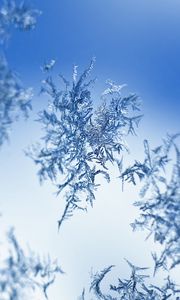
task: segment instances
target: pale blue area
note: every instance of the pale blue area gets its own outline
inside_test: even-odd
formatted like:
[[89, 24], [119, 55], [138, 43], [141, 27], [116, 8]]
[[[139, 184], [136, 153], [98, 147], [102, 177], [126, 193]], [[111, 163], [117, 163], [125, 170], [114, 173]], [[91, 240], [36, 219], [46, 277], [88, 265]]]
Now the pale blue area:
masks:
[[[26, 85], [35, 86], [36, 95], [40, 88], [40, 81], [43, 77], [40, 68], [44, 61], [52, 58], [57, 59], [57, 66], [55, 72], [64, 73], [69, 76], [74, 63], [78, 64], [81, 70], [87, 65], [93, 55], [98, 59], [94, 73], [98, 77], [96, 97], [101, 91], [106, 79], [110, 78], [118, 83], [127, 83], [130, 91], [137, 92], [143, 100], [143, 111], [145, 115], [139, 130], [139, 138], [133, 138], [130, 142], [134, 156], [142, 154], [142, 141], [144, 137], [150, 138], [151, 144], [156, 145], [161, 143], [161, 138], [168, 132], [175, 132], [179, 130], [180, 64], [179, 54], [180, 50], [180, 2], [173, 0], [140, 0], [102, 0], [34, 0], [34, 6], [42, 10], [37, 27], [34, 31], [27, 33], [15, 33], [9, 43], [6, 52], [10, 65], [18, 71]], [[52, 195], [55, 190], [51, 185], [46, 183], [40, 188], [33, 163], [24, 156], [22, 149], [40, 138], [40, 130], [33, 121], [36, 117], [35, 112], [28, 123], [21, 122], [14, 126], [11, 138], [11, 143], [2, 150], [0, 160], [1, 168], [0, 172], [1, 188], [1, 210], [4, 215], [4, 222], [17, 227], [17, 233], [24, 242], [28, 242], [32, 248], [44, 254], [49, 251], [52, 255], [57, 256], [62, 267], [67, 273], [59, 282], [59, 286], [53, 293], [52, 299], [75, 300], [88, 280], [91, 267], [96, 271], [110, 264], [118, 264], [117, 271], [125, 277], [128, 269], [123, 261], [124, 256], [136, 264], [148, 266], [151, 262], [150, 254], [153, 241], [145, 244], [143, 234], [132, 235], [128, 224], [133, 220], [135, 212], [131, 204], [137, 198], [133, 189], [122, 195], [121, 189], [117, 190], [115, 181], [109, 187], [105, 184], [98, 196], [97, 205], [86, 215], [79, 215], [63, 225], [62, 231], [58, 236], [56, 221], [61, 211], [61, 200]], [[33, 103], [35, 111], [46, 103], [43, 98], [36, 96]]]

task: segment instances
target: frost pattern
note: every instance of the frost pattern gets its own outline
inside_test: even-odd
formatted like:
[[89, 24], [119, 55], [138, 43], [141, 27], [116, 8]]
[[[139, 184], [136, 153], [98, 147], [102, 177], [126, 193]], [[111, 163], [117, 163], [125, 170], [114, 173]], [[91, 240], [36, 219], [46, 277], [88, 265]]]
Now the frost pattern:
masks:
[[[20, 246], [15, 236], [13, 228], [7, 233], [8, 241], [8, 248], [6, 256], [3, 260], [1, 254], [0, 267], [0, 300], [15, 300], [32, 299], [30, 295], [35, 296], [36, 292], [40, 291], [43, 296], [48, 299], [47, 293], [48, 287], [53, 284], [58, 273], [64, 273], [58, 265], [56, 261], [52, 262], [48, 256], [47, 259], [42, 259], [38, 256], [31, 252], [27, 256]], [[5, 246], [3, 243], [3, 247]]]
[[57, 185], [57, 194], [62, 193], [66, 202], [64, 211], [58, 223], [59, 228], [64, 220], [72, 216], [75, 210], [87, 210], [87, 204], [93, 206], [93, 202], [95, 198], [94, 192], [98, 186], [96, 179], [98, 175], [102, 175], [109, 183], [110, 177], [108, 169], [109, 162], [121, 168], [122, 151], [126, 149], [126, 144], [124, 138], [130, 133], [135, 133], [135, 128], [141, 119], [141, 115], [135, 115], [135, 111], [139, 111], [139, 104], [138, 97], [133, 94], [126, 97], [121, 97], [120, 86], [110, 83], [110, 87], [103, 95], [102, 103], [95, 112], [93, 108], [93, 102], [91, 96], [90, 87], [94, 82], [94, 80], [86, 81], [94, 65], [94, 58], [89, 67], [78, 77], [77, 70], [77, 66], [74, 67], [72, 86], [63, 76], [60, 76], [64, 83], [65, 89], [59, 89], [54, 82], [50, 74], [44, 82], [42, 89], [50, 98], [49, 107], [39, 113], [39, 122], [43, 125], [45, 134], [43, 138], [45, 144], [32, 147], [28, 154], [40, 168], [38, 174], [41, 181], [49, 178], [54, 183]]
[[[165, 280], [163, 286], [158, 286], [147, 283], [147, 280], [150, 276], [143, 273], [149, 268], [138, 267], [127, 261], [128, 264], [131, 270], [131, 273], [129, 279], [122, 279], [118, 278], [118, 283], [115, 285], [110, 285], [108, 289], [108, 293], [103, 292], [101, 285], [104, 285], [104, 280], [107, 274], [111, 271], [113, 266], [109, 266], [100, 272], [93, 275], [93, 279], [90, 287], [90, 291], [93, 291], [96, 299], [109, 300], [164, 300], [168, 299], [175, 300], [179, 300], [180, 294], [180, 289], [168, 276]], [[86, 300], [86, 295], [85, 290], [84, 289], [82, 295], [79, 300]]]
[[180, 151], [177, 140], [180, 135], [176, 134], [174, 135], [168, 135], [166, 139], [163, 140], [163, 144], [155, 149], [150, 150], [149, 144], [147, 140], [144, 141], [145, 158], [143, 162], [136, 161], [133, 166], [126, 169], [123, 173], [121, 177], [123, 181], [127, 181], [136, 184], [137, 177], [144, 183], [140, 195], [142, 199], [134, 204], [140, 208], [140, 217], [132, 225], [133, 229], [145, 229], [149, 232], [148, 236], [153, 235], [155, 241], [159, 242], [162, 246], [163, 250], [159, 258], [153, 252], [153, 257], [155, 264], [155, 271], [160, 268], [173, 268], [180, 263]]

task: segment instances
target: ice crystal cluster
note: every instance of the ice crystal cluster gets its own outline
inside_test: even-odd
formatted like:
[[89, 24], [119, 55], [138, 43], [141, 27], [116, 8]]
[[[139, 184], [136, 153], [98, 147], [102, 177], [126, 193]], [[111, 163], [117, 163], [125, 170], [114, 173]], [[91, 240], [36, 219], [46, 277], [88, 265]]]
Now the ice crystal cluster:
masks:
[[178, 137], [180, 137], [179, 133], [174, 135], [168, 135], [166, 139], [164, 139], [162, 145], [152, 150], [150, 148], [147, 140], [144, 141], [145, 158], [143, 162], [136, 161], [133, 166], [129, 167], [123, 172], [122, 177], [123, 181], [129, 181], [136, 185], [137, 178], [138, 176], [143, 183], [143, 187], [140, 193], [142, 199], [134, 204], [140, 208], [140, 217], [132, 225], [133, 229], [146, 229], [148, 232], [148, 236], [153, 235], [155, 241], [159, 242], [162, 246], [162, 251], [159, 258], [157, 254], [153, 254], [155, 265], [155, 271], [159, 268], [173, 268], [180, 263], [180, 153]]
[[[94, 291], [95, 299], [110, 300], [164, 300], [168, 299], [173, 300], [180, 300], [180, 289], [168, 276], [165, 280], [163, 285], [161, 286], [150, 284], [146, 281], [149, 281], [149, 276], [143, 272], [149, 268], [138, 267], [127, 261], [127, 262], [130, 267], [131, 271], [130, 275], [128, 279], [121, 279], [120, 277], [115, 285], [110, 284], [108, 292], [104, 293], [102, 287], [104, 284], [104, 280], [107, 274], [111, 271], [113, 266], [109, 266], [100, 272], [93, 275], [93, 279], [90, 287], [90, 291]], [[80, 299], [83, 300], [87, 299], [86, 292], [84, 290]], [[104, 289], [107, 290], [107, 288]]]
[[13, 228], [7, 233], [8, 242], [8, 246], [5, 247], [5, 243], [2, 245], [1, 243], [1, 248], [4, 248], [2, 253], [6, 253], [5, 257], [2, 258], [2, 254], [1, 253], [0, 266], [0, 300], [24, 300], [33, 299], [37, 292], [41, 292], [41, 296], [44, 295], [44, 299], [47, 298], [47, 292], [48, 288], [54, 281], [57, 274], [62, 272], [56, 261], [52, 262], [49, 257], [41, 259], [41, 258], [30, 251], [27, 255], [24, 250], [20, 246], [15, 236]]
[[22, 1], [19, 5], [17, 2], [18, 1], [8, 0], [3, 2], [2, 6], [0, 8], [0, 41], [1, 45], [0, 62], [0, 147], [4, 141], [8, 139], [12, 123], [19, 118], [20, 115], [28, 116], [29, 109], [31, 108], [30, 101], [32, 97], [32, 89], [24, 89], [22, 85], [15, 72], [11, 70], [5, 57], [4, 52], [5, 41], [8, 36], [9, 38], [9, 33], [12, 26], [16, 27], [23, 30], [28, 30], [34, 28], [36, 22], [36, 18], [38, 14], [38, 11], [32, 9], [27, 6]]
[[91, 86], [95, 80], [87, 80], [94, 65], [94, 58], [89, 67], [78, 77], [77, 70], [77, 66], [74, 67], [72, 85], [65, 78], [61, 76], [64, 82], [64, 87], [58, 88], [49, 74], [41, 90], [49, 95], [49, 107], [39, 113], [39, 121], [43, 125], [45, 134], [43, 138], [44, 142], [42, 145], [32, 148], [29, 154], [40, 168], [38, 173], [41, 181], [48, 178], [54, 182], [57, 186], [57, 194], [62, 193], [66, 202], [64, 211], [58, 223], [60, 227], [62, 222], [73, 214], [74, 210], [86, 210], [89, 203], [92, 207], [95, 197], [95, 191], [98, 185], [97, 180], [98, 175], [102, 175], [109, 183], [110, 177], [108, 169], [110, 162], [121, 168], [122, 151], [126, 149], [126, 143], [124, 138], [130, 133], [134, 133], [141, 116], [136, 114], [139, 109], [139, 99], [134, 93], [122, 98], [121, 91], [122, 86], [117, 85], [110, 81], [108, 82], [109, 86], [103, 93], [101, 105], [95, 110], [91, 94]]

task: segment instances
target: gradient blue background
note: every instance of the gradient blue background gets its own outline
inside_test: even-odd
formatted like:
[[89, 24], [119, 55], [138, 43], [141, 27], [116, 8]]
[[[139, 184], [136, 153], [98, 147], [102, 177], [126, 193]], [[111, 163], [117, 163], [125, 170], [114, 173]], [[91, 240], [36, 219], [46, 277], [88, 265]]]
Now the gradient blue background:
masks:
[[67, 274], [59, 280], [58, 284], [51, 292], [52, 299], [64, 299], [71, 300], [76, 299], [84, 285], [87, 285], [91, 266], [95, 270], [101, 269], [110, 264], [117, 264], [117, 273], [126, 276], [128, 269], [123, 261], [124, 256], [136, 264], [148, 266], [152, 263], [150, 253], [154, 246], [152, 241], [144, 243], [144, 235], [140, 233], [133, 235], [128, 225], [134, 218], [136, 211], [130, 204], [137, 199], [137, 191], [131, 187], [122, 195], [119, 183], [116, 179], [108, 187], [103, 181], [103, 187], [98, 193], [95, 207], [86, 215], [79, 215], [64, 225], [61, 234], [57, 234], [56, 220], [62, 209], [61, 200], [53, 196], [54, 188], [47, 182], [40, 188], [36, 174], [37, 170], [31, 161], [24, 157], [22, 150], [32, 143], [39, 140], [41, 135], [40, 126], [34, 122], [37, 111], [45, 106], [46, 102], [43, 97], [38, 96], [42, 74], [40, 68], [45, 61], [52, 58], [57, 59], [57, 65], [53, 74], [62, 73], [69, 77], [74, 63], [79, 65], [80, 71], [88, 64], [92, 56], [96, 56], [97, 61], [93, 74], [99, 78], [93, 93], [96, 102], [105, 85], [105, 81], [110, 78], [120, 84], [127, 83], [128, 87], [124, 91], [136, 92], [143, 101], [142, 110], [144, 117], [138, 131], [138, 136], [129, 140], [130, 147], [134, 157], [141, 157], [143, 139], [148, 138], [154, 146], [160, 143], [162, 138], [167, 132], [171, 133], [179, 131], [180, 65], [180, 1], [172, 0], [103, 0], [34, 0], [34, 6], [39, 8], [42, 12], [35, 30], [27, 33], [15, 32], [9, 42], [6, 51], [9, 63], [20, 75], [25, 85], [35, 87], [33, 103], [34, 110], [28, 123], [21, 121], [15, 125], [12, 132], [10, 145], [3, 147], [0, 158], [1, 164], [0, 176], [1, 184], [1, 209], [3, 213], [3, 224], [11, 224], [15, 226], [17, 232], [24, 244], [28, 242], [34, 249], [44, 254], [48, 252], [57, 257]]

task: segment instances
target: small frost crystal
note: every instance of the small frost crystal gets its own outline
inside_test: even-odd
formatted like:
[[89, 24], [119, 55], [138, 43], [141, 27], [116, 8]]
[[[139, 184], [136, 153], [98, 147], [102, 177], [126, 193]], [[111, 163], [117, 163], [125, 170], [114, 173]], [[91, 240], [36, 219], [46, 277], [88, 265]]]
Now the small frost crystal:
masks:
[[135, 229], [141, 228], [149, 231], [149, 235], [153, 234], [154, 240], [159, 242], [163, 246], [163, 251], [158, 259], [157, 254], [153, 254], [155, 265], [155, 271], [162, 267], [167, 268], [170, 262], [170, 268], [173, 268], [180, 263], [180, 150], [178, 146], [178, 140], [180, 134], [173, 135], [168, 135], [162, 145], [150, 151], [148, 140], [144, 140], [145, 158], [143, 163], [136, 161], [134, 165], [126, 169], [121, 176], [124, 181], [129, 181], [136, 185], [136, 177], [139, 177], [144, 183], [143, 187], [140, 193], [142, 200], [134, 204], [140, 208], [140, 218], [131, 225]]
[[[34, 299], [38, 292], [41, 294], [41, 299], [47, 299], [47, 291], [49, 286], [54, 282], [57, 273], [63, 273], [61, 269], [56, 262], [51, 262], [50, 258], [45, 259], [41, 259], [31, 251], [27, 256], [20, 246], [15, 236], [13, 228], [8, 233], [8, 243], [5, 257], [0, 259], [0, 299], [3, 300], [29, 300]], [[5, 243], [1, 247], [5, 248]], [[42, 298], [43, 294], [45, 298]]]
[[49, 62], [45, 62], [43, 66], [42, 65], [41, 69], [43, 72], [48, 72], [52, 70], [56, 62], [54, 59], [50, 60]]
[[45, 136], [43, 137], [44, 145], [32, 148], [28, 153], [40, 168], [39, 173], [41, 181], [48, 178], [54, 182], [57, 186], [58, 194], [62, 192], [66, 202], [64, 212], [58, 223], [60, 227], [63, 220], [71, 216], [75, 210], [86, 210], [88, 203], [92, 206], [95, 198], [94, 193], [98, 185], [96, 179], [99, 174], [103, 175], [108, 182], [110, 181], [110, 175], [108, 171], [109, 162], [121, 168], [122, 151], [126, 149], [124, 137], [131, 133], [135, 133], [135, 128], [140, 120], [141, 116], [134, 113], [139, 110], [139, 104], [138, 97], [134, 94], [122, 98], [119, 86], [116, 87], [110, 83], [110, 90], [103, 95], [103, 102], [94, 112], [93, 105], [91, 96], [90, 87], [94, 82], [94, 80], [86, 81], [94, 65], [94, 59], [89, 66], [78, 79], [77, 66], [74, 67], [72, 86], [62, 75], [61, 77], [65, 85], [65, 89], [59, 89], [55, 84], [51, 76], [46, 79], [42, 88], [42, 92], [46, 92], [50, 98], [50, 110], [46, 109], [39, 114], [39, 121], [44, 125]]
[[108, 80], [107, 83], [109, 86], [102, 94], [104, 96], [110, 94], [118, 93], [122, 91], [120, 90], [127, 85], [125, 84], [121, 85], [117, 85], [113, 82], [110, 80]]
[[[179, 300], [180, 294], [180, 289], [168, 276], [165, 280], [164, 285], [160, 286], [149, 284], [148, 285], [147, 280], [150, 276], [143, 273], [149, 268], [138, 267], [127, 261], [128, 264], [131, 269], [131, 273], [129, 279], [122, 279], [118, 278], [118, 283], [115, 285], [110, 284], [109, 289], [106, 286], [105, 288], [108, 292], [104, 293], [101, 285], [104, 286], [104, 280], [110, 271], [111, 272], [113, 266], [109, 266], [100, 272], [93, 275], [93, 280], [91, 284], [90, 291], [93, 291], [96, 298], [94, 299], [111, 300], [164, 300], [168, 299], [175, 300]], [[80, 300], [85, 300], [87, 296], [84, 289]]]

